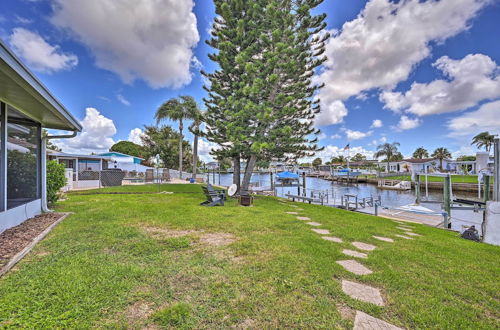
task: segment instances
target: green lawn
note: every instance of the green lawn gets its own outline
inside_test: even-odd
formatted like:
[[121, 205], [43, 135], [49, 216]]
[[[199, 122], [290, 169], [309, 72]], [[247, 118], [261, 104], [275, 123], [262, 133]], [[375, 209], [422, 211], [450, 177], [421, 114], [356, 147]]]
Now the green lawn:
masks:
[[[307, 224], [284, 212], [293, 210], [289, 205], [280, 205], [274, 197], [257, 197], [252, 208], [239, 207], [233, 199], [224, 207], [207, 208], [198, 205], [204, 198], [198, 185], [161, 185], [161, 191], [183, 192], [171, 194], [106, 194], [94, 195], [70, 194], [67, 200], [58, 204], [57, 211], [75, 212], [65, 220], [0, 282], [0, 328], [139, 328], [156, 325], [168, 328], [228, 328], [232, 327], [271, 328], [353, 328], [349, 310], [360, 310], [398, 326], [408, 328], [457, 329], [491, 329], [500, 327], [500, 248], [461, 239], [456, 233], [414, 224], [416, 233], [424, 235], [413, 240], [397, 239], [397, 224], [389, 220], [320, 206], [299, 204], [305, 210], [300, 212], [345, 241], [341, 244], [322, 240]], [[374, 271], [370, 276], [356, 276], [346, 271], [334, 261], [349, 259], [340, 252], [345, 248], [354, 249], [350, 243], [356, 240], [379, 246], [362, 263]], [[380, 307], [349, 298], [341, 291], [340, 279], [348, 279], [381, 288], [387, 305]], [[154, 186], [110, 188], [114, 191], [155, 190]], [[371, 235], [392, 236], [396, 243], [377, 242]]]

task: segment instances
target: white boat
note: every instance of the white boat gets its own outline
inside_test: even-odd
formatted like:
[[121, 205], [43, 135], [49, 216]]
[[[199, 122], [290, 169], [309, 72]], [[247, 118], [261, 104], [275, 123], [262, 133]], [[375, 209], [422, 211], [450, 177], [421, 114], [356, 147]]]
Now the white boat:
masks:
[[411, 190], [411, 182], [409, 181], [388, 180], [387, 180], [382, 179], [378, 181], [378, 186], [380, 189], [399, 190]]

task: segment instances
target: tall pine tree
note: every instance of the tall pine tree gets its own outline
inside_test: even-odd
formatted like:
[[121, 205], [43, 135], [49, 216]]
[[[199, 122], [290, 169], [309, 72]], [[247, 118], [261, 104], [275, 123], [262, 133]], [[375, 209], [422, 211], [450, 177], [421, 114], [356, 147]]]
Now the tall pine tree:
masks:
[[219, 154], [245, 159], [247, 163], [241, 189], [242, 195], [247, 193], [251, 175], [257, 161], [276, 159], [288, 160], [311, 155], [319, 149], [313, 136], [320, 132], [313, 127], [314, 116], [320, 111], [319, 100], [314, 100], [314, 96], [321, 86], [313, 84], [311, 80], [317, 67], [324, 62], [325, 41], [329, 36], [324, 31], [326, 14], [312, 15], [311, 11], [324, 0], [258, 0], [254, 1], [234, 0], [215, 0], [217, 16], [212, 31], [212, 38], [207, 43], [218, 51], [208, 56], [220, 67], [212, 74], [204, 73], [210, 81], [210, 85], [206, 87], [209, 96], [205, 99], [207, 110], [206, 117], [207, 127], [206, 136], [211, 141], [220, 145]]

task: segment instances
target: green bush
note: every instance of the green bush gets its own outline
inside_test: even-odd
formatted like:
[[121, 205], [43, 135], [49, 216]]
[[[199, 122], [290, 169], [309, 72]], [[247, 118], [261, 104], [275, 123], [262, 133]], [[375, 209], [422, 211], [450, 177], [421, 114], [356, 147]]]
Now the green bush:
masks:
[[60, 164], [56, 161], [52, 160], [47, 162], [47, 199], [49, 203], [54, 203], [58, 200], [59, 196], [59, 192], [61, 188], [62, 188], [66, 185], [65, 168], [64, 164]]
[[158, 324], [164, 326], [169, 326], [167, 325], [175, 326], [179, 326], [185, 324], [189, 317], [191, 313], [191, 306], [186, 303], [177, 303], [175, 304], [160, 310], [156, 312], [152, 315], [154, 321]]

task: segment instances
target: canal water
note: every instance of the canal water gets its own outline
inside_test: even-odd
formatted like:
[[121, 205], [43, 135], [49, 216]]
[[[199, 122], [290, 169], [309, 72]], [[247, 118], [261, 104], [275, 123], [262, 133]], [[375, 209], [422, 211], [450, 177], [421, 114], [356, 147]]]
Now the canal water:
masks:
[[[391, 207], [395, 207], [415, 203], [415, 194], [414, 190], [402, 191], [379, 189], [376, 185], [364, 183], [354, 184], [349, 185], [333, 183], [324, 179], [307, 177], [306, 182], [307, 197], [311, 192], [316, 191], [328, 192], [329, 196], [329, 204], [333, 203], [333, 197], [339, 203], [342, 196], [346, 194], [356, 195], [360, 198], [369, 197], [379, 197], [383, 206]], [[232, 184], [232, 174], [221, 174], [219, 179], [219, 174], [210, 173], [209, 182], [219, 185], [228, 186]], [[270, 174], [260, 174], [256, 173], [252, 175], [251, 183], [260, 187], [270, 187]], [[277, 196], [284, 197], [284, 195], [289, 193], [297, 195], [297, 187], [278, 187], [275, 189]], [[429, 191], [428, 200], [442, 201], [442, 192], [438, 191]], [[476, 197], [474, 194], [454, 193], [457, 198], [466, 198], [470, 199]], [[425, 197], [425, 188], [423, 187], [422, 195]], [[206, 173], [205, 180], [207, 180]]]

